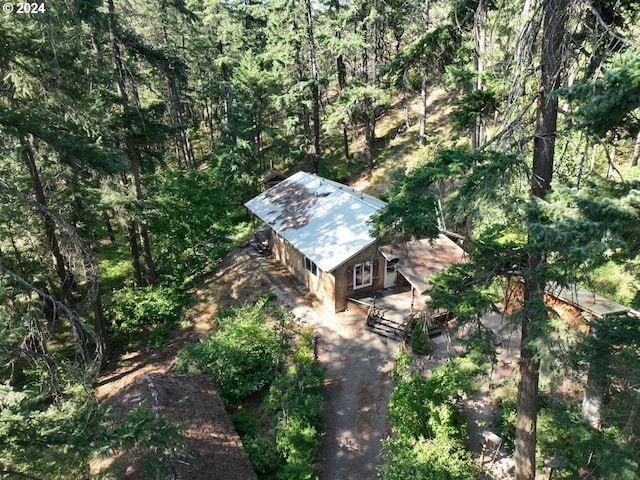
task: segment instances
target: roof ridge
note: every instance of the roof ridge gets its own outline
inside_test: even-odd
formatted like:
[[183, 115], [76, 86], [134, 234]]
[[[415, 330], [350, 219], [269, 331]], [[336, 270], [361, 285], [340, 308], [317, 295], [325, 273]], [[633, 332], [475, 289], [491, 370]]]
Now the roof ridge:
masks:
[[352, 186], [345, 184], [311, 173], [303, 172], [316, 177], [322, 182], [326, 182], [333, 187], [349, 194], [357, 200], [373, 208], [378, 209], [382, 208], [382, 205], [375, 203], [385, 203], [384, 201]]

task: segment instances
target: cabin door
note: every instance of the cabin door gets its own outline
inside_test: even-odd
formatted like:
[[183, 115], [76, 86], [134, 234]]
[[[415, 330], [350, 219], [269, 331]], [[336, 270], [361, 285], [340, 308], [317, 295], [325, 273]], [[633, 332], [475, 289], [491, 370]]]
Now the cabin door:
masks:
[[397, 277], [396, 266], [398, 260], [394, 259], [390, 260], [385, 258], [384, 284], [384, 289], [389, 288], [395, 286]]

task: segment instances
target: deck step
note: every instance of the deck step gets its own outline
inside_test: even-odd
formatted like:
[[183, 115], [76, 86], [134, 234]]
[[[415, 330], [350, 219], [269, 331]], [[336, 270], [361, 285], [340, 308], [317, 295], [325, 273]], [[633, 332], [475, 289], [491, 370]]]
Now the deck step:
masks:
[[379, 317], [370, 317], [367, 323], [367, 330], [385, 337], [396, 340], [402, 340], [404, 336], [405, 332], [406, 323], [400, 323]]
[[443, 332], [441, 328], [429, 328], [428, 333], [430, 338], [433, 338], [442, 335]]
[[367, 330], [383, 337], [398, 341], [402, 341], [402, 334], [395, 330], [390, 330], [375, 328], [375, 326], [366, 326]]

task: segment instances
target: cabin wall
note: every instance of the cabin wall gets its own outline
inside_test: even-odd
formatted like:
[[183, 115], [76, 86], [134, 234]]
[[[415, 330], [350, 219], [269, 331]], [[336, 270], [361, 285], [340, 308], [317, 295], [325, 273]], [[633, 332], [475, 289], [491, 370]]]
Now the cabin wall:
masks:
[[[544, 297], [544, 301], [545, 305], [553, 310], [559, 319], [567, 325], [572, 332], [579, 331], [585, 334], [589, 334], [589, 328], [584, 318], [581, 310], [574, 305], [568, 303], [545, 292]], [[510, 315], [521, 309], [524, 299], [524, 284], [521, 280], [512, 278], [507, 281], [505, 288], [505, 295], [503, 300], [504, 314]]]
[[[379, 254], [375, 245], [372, 245], [332, 272], [335, 280], [335, 312], [343, 311], [346, 307], [346, 298], [366, 295], [383, 289], [384, 285], [384, 258]], [[372, 285], [366, 287], [354, 288], [354, 265], [370, 261], [373, 261], [373, 274]]]
[[271, 246], [272, 254], [303, 284], [331, 311], [335, 310], [334, 294], [335, 288], [335, 284], [333, 275], [318, 268], [315, 275], [305, 269], [304, 255], [285, 239], [272, 230], [271, 235]]

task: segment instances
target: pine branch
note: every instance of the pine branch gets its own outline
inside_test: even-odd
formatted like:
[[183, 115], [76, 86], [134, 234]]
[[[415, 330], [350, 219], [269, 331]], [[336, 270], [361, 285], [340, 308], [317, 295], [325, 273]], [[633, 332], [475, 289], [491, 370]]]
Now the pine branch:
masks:
[[482, 151], [487, 149], [490, 145], [506, 137], [511, 135], [521, 123], [525, 115], [534, 104], [537, 100], [539, 98], [540, 92], [536, 92], [536, 94], [531, 97], [527, 103], [514, 120], [509, 123], [505, 128], [496, 134], [482, 145], [478, 147], [478, 150]]
[[[34, 292], [41, 298], [51, 303], [64, 312], [71, 323], [72, 332], [77, 353], [81, 356], [82, 363], [91, 370], [97, 369], [101, 365], [103, 354], [103, 344], [97, 334], [85, 325], [80, 318], [77, 313], [55, 298], [37, 287], [9, 269], [0, 264], [0, 273], [5, 274], [24, 287]], [[91, 342], [96, 346], [92, 356], [88, 351], [88, 346]], [[42, 358], [41, 355], [29, 350], [29, 356]], [[23, 353], [28, 351], [25, 349], [18, 349]], [[11, 347], [14, 350], [19, 347]]]
[[72, 226], [51, 210], [30, 197], [22, 193], [4, 181], [0, 179], [0, 188], [21, 201], [21, 202], [31, 206], [49, 218], [71, 239], [72, 243], [80, 252], [83, 258], [83, 266], [88, 288], [84, 307], [85, 309], [91, 304], [95, 302], [99, 293], [99, 288], [97, 271], [90, 250]]

